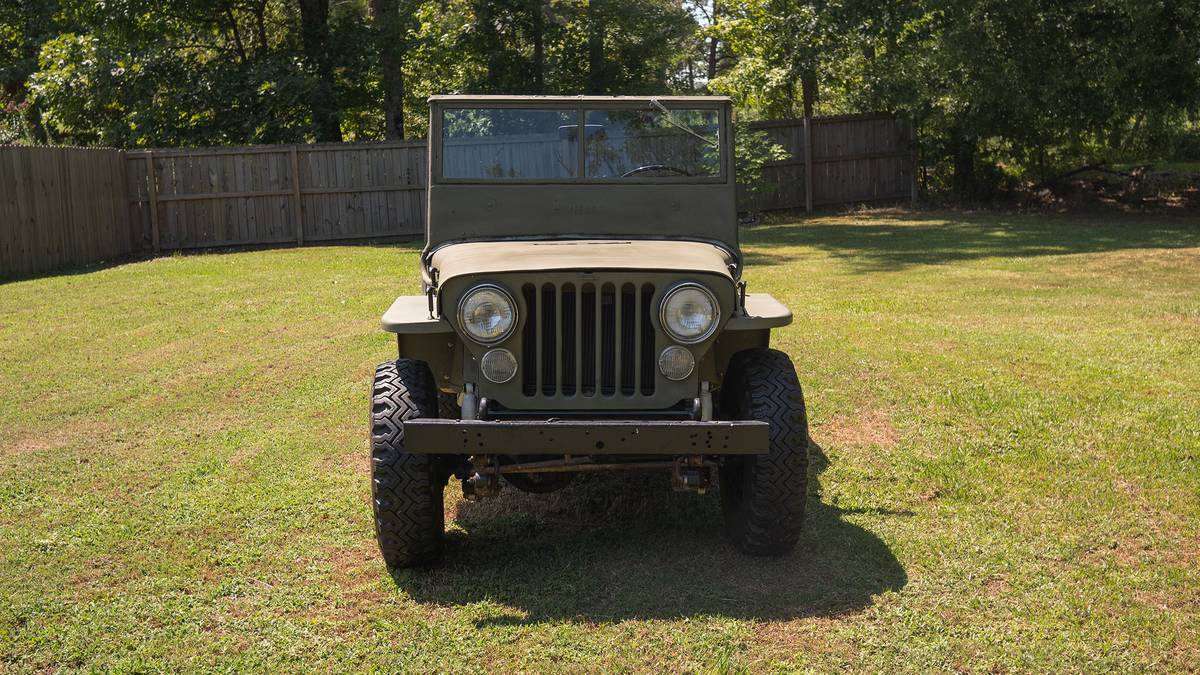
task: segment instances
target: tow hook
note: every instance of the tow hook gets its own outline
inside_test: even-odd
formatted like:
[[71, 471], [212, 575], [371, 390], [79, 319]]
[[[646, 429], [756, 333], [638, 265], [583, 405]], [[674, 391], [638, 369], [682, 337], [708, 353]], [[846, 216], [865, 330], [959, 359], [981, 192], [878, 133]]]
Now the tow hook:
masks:
[[690, 455], [676, 459], [672, 475], [672, 486], [675, 491], [690, 491], [702, 495], [706, 493], [711, 484], [711, 474], [709, 467], [705, 465], [703, 455]]
[[463, 497], [470, 501], [478, 501], [485, 498], [497, 497], [500, 491], [499, 468], [494, 459], [488, 456], [479, 456], [472, 459], [470, 466], [474, 469], [474, 473], [462, 481]]

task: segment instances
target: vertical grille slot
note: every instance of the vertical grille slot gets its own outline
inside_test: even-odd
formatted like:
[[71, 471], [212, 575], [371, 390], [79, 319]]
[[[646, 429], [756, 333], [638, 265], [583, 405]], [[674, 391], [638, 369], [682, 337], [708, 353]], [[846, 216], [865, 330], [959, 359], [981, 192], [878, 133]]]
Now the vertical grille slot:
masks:
[[620, 348], [618, 354], [624, 356], [620, 361], [620, 390], [623, 395], [633, 395], [636, 391], [637, 360], [638, 356], [637, 351], [639, 332], [639, 322], [637, 302], [639, 297], [633, 284], [627, 283], [621, 287], [619, 308], [621, 329], [617, 332]]
[[617, 298], [613, 284], [607, 283], [601, 286], [601, 303], [600, 331], [599, 340], [601, 344], [600, 383], [600, 393], [604, 396], [612, 396], [615, 392], [616, 368], [616, 307]]
[[597, 331], [599, 311], [598, 312], [596, 285], [592, 284], [584, 284], [583, 291], [580, 316], [582, 320], [581, 335], [583, 342], [580, 361], [582, 369], [581, 384], [581, 391], [584, 396], [594, 396], [596, 392], [596, 378], [599, 360], [597, 348]]
[[641, 333], [639, 339], [640, 390], [642, 395], [649, 396], [654, 395], [656, 367], [656, 350], [654, 326], [651, 320], [654, 286], [650, 284], [644, 284], [641, 289], [639, 317], [641, 321]]
[[538, 306], [535, 287], [531, 284], [525, 284], [522, 288], [522, 295], [528, 314], [522, 329], [522, 351], [519, 369], [522, 374], [522, 393], [527, 396], [532, 396], [536, 394], [538, 388], [537, 383], [539, 359], [537, 348], [537, 321], [533, 318], [538, 316]]
[[542, 395], [549, 397], [555, 395], [558, 372], [558, 360], [561, 355], [558, 351], [558, 328], [559, 324], [557, 288], [553, 285], [548, 283], [542, 286], [541, 293], [541, 338], [539, 348], [543, 375], [540, 381]]
[[529, 397], [653, 396], [655, 389], [655, 331], [651, 318], [654, 285], [649, 283], [638, 286], [632, 283], [568, 283], [525, 284], [520, 291], [527, 314], [522, 330], [521, 369], [522, 394]]
[[561, 393], [565, 396], [575, 396], [577, 388], [578, 358], [579, 351], [578, 332], [577, 296], [574, 284], [567, 283], [560, 288], [560, 299], [559, 330], [561, 346], [558, 369], [561, 374]]

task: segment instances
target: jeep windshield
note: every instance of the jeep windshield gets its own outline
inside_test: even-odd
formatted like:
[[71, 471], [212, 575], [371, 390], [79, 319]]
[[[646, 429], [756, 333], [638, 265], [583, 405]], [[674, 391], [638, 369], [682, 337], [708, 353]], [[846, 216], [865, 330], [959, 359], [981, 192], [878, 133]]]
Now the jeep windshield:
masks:
[[721, 108], [697, 104], [670, 107], [655, 99], [610, 105], [586, 103], [580, 106], [523, 104], [446, 106], [441, 111], [437, 176], [443, 182], [647, 182], [690, 183], [721, 182], [723, 178], [722, 148], [727, 142], [721, 127]]

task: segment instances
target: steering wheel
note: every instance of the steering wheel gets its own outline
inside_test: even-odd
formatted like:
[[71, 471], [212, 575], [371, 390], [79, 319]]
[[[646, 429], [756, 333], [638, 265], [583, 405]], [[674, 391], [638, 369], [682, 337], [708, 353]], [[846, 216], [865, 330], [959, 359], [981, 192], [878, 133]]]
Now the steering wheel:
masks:
[[634, 176], [643, 173], [653, 171], [665, 171], [672, 172], [676, 174], [691, 177], [693, 174], [683, 169], [661, 164], [652, 164], [638, 167], [626, 172], [621, 175], [622, 178]]

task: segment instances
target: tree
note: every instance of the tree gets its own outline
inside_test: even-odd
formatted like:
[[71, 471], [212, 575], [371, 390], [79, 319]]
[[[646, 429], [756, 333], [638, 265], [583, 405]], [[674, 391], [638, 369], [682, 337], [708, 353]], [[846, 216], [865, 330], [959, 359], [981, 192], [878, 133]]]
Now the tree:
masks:
[[397, 140], [405, 138], [404, 119], [404, 53], [407, 36], [406, 13], [402, 16], [400, 0], [371, 0], [370, 6], [375, 29], [376, 47], [379, 53], [379, 66], [383, 92], [384, 137], [389, 140]]
[[60, 33], [69, 31], [73, 26], [62, 16], [58, 2], [54, 0], [19, 0], [0, 5], [0, 143], [22, 140], [37, 143], [47, 143], [52, 140], [42, 120], [43, 106], [32, 99], [29, 87], [31, 75], [37, 70], [39, 53], [42, 45]]
[[1092, 0], [1085, 2], [1026, 0], [856, 0], [796, 2], [777, 0], [745, 0], [729, 5], [715, 29], [737, 55], [737, 65], [711, 83], [714, 90], [732, 94], [741, 106], [766, 117], [802, 113], [882, 110], [911, 115], [920, 127], [922, 156], [954, 193], [963, 198], [983, 197], [1002, 183], [1038, 182], [1075, 163], [1113, 157], [1120, 152], [1152, 152], [1164, 142], [1148, 143], [1145, 120], [1182, 120], [1200, 109], [1200, 5], [1168, 1]]
[[341, 110], [338, 104], [333, 75], [333, 60], [330, 51], [329, 28], [329, 0], [298, 0], [300, 12], [301, 39], [306, 67], [312, 79], [308, 98], [313, 122], [314, 134], [318, 142], [341, 142]]

